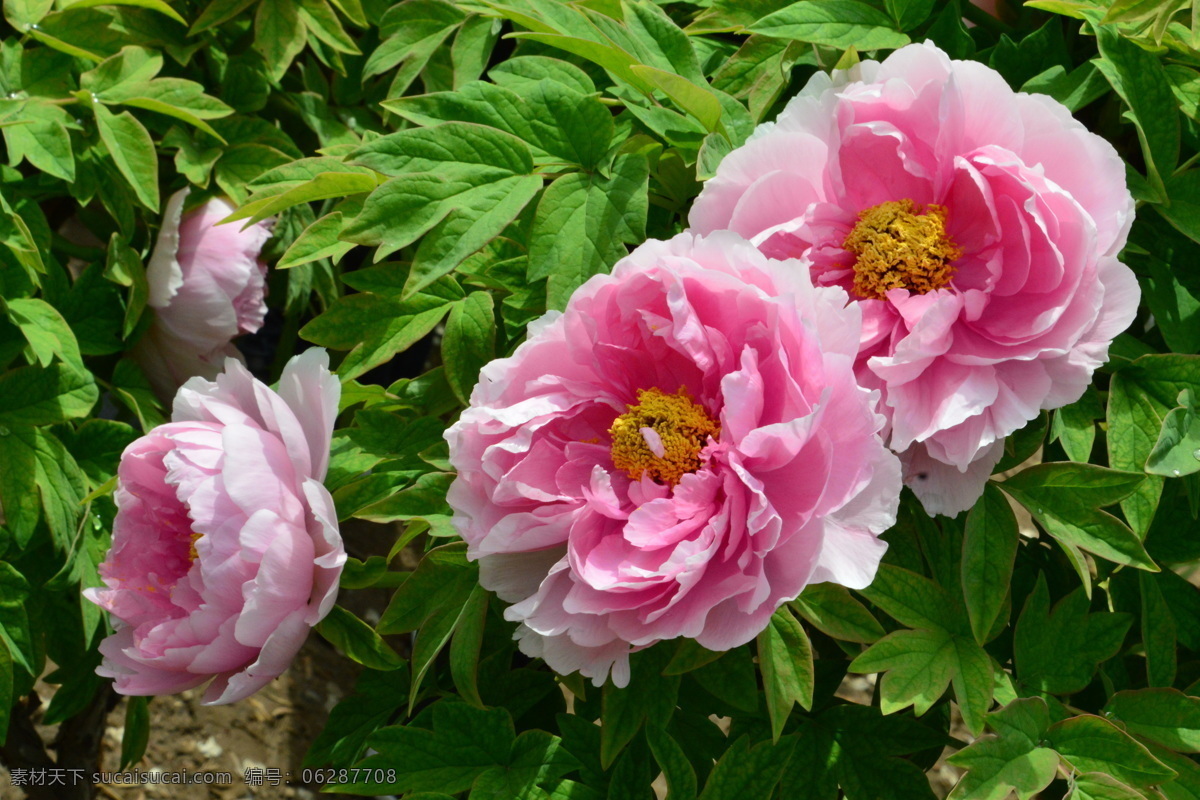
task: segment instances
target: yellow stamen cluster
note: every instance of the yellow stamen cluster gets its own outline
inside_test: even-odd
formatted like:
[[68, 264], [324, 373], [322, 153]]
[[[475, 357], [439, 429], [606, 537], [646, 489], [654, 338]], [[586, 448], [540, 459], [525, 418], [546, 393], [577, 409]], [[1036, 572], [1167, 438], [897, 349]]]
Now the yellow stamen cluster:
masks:
[[196, 547], [196, 543], [199, 538], [201, 538], [202, 534], [194, 532], [190, 534], [190, 540], [189, 559], [192, 563], [197, 559], [198, 555]]
[[[638, 391], [638, 404], [628, 406], [628, 411], [616, 418], [609, 431], [612, 440], [611, 453], [614, 466], [636, 481], [646, 474], [660, 482], [674, 487], [685, 474], [697, 471], [703, 465], [699, 453], [707, 445], [708, 437], [719, 438], [721, 425], [710, 417], [706, 409], [694, 402], [682, 386], [676, 394], [666, 394], [656, 388]], [[656, 454], [642, 429], [651, 429], [661, 441], [661, 454]]]
[[910, 198], [898, 201], [888, 201], [859, 212], [858, 222], [843, 242], [843, 248], [855, 255], [853, 291], [862, 298], [884, 299], [887, 291], [896, 288], [904, 288], [916, 294], [922, 294], [940, 288], [949, 282], [955, 271], [952, 262], [962, 256], [962, 251], [946, 233], [945, 226], [947, 210], [942, 206], [931, 204], [921, 210]]

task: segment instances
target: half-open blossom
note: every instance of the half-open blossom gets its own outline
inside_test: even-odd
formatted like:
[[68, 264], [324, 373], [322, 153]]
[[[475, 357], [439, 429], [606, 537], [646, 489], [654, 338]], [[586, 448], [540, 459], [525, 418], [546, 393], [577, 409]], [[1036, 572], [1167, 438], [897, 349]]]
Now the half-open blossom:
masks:
[[860, 313], [841, 288], [814, 288], [800, 264], [773, 264], [742, 238], [726, 232], [702, 239], [685, 233], [667, 242], [649, 241], [616, 266], [611, 276], [595, 276], [574, 293], [564, 312], [536, 322], [515, 354], [486, 365], [468, 407], [446, 435], [457, 477], [448, 494], [456, 525], [480, 565], [481, 582], [510, 604], [505, 616], [519, 622], [520, 648], [564, 674], [578, 670], [600, 684], [610, 672], [618, 687], [629, 679], [628, 653], [661, 640], [690, 636], [709, 649], [724, 650], [750, 641], [765, 627], [772, 613], [811, 582], [834, 581], [859, 589], [872, 581], [886, 544], [876, 537], [894, 522], [900, 487], [899, 461], [882, 444], [874, 394], [858, 386], [852, 369], [859, 339]]
[[236, 210], [224, 199], [212, 198], [183, 215], [183, 207], [190, 190], [184, 189], [172, 195], [166, 206], [163, 223], [147, 266], [148, 305], [155, 310], [155, 319], [133, 352], [159, 396], [169, 398], [189, 377], [198, 376], [213, 379], [220, 371], [227, 357], [242, 358], [231, 342], [236, 336], [257, 331], [263, 324], [267, 310], [264, 298], [266, 265], [259, 260], [260, 251], [271, 234], [273, 221], [263, 221], [242, 229], [241, 224], [217, 224]]
[[1132, 322], [1140, 297], [1132, 272], [1117, 260], [1133, 220], [1134, 205], [1125, 183], [1124, 165], [1112, 146], [1073, 119], [1066, 108], [1047, 96], [1014, 92], [997, 72], [975, 61], [953, 61], [931, 43], [902, 47], [881, 63], [868, 61], [831, 76], [818, 72], [772, 124], [761, 125], [744, 145], [727, 156], [692, 208], [690, 222], [699, 234], [728, 228], [751, 239], [770, 258], [803, 258], [816, 285], [845, 287], [863, 311], [858, 373], [863, 386], [882, 389], [892, 446], [905, 463], [905, 479], [932, 513], [955, 513], [973, 504], [1003, 449], [1002, 440], [1040, 413], [1078, 400], [1115, 337]]
[[107, 588], [85, 590], [86, 597], [109, 611], [116, 631], [99, 645], [104, 660], [97, 674], [115, 679], [116, 691], [130, 696], [176, 693], [211, 680], [203, 699], [210, 704], [230, 703], [254, 693], [286, 669], [312, 628], [333, 606], [345, 557], [331, 497], [323, 484], [341, 386], [329, 372], [326, 351], [313, 349], [287, 363], [275, 392], [251, 376], [239, 362], [230, 358], [215, 382], [193, 377], [177, 393], [171, 422], [157, 427], [125, 448], [119, 465], [112, 547], [98, 570]]

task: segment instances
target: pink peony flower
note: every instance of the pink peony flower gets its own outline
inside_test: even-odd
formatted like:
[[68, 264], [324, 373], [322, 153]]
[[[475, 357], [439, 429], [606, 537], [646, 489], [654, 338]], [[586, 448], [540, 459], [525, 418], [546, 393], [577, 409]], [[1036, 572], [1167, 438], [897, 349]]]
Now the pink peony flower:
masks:
[[155, 320], [133, 351], [158, 394], [167, 399], [190, 377], [199, 376], [212, 379], [219, 373], [226, 358], [242, 358], [230, 341], [240, 334], [256, 332], [263, 324], [267, 310], [264, 299], [266, 265], [259, 260], [260, 251], [271, 234], [273, 221], [262, 221], [242, 230], [239, 224], [217, 225], [236, 209], [223, 199], [212, 198], [183, 216], [182, 211], [189, 188], [175, 193], [167, 203], [163, 224], [147, 267], [148, 305], [156, 310]]
[[455, 524], [480, 565], [480, 582], [510, 604], [505, 617], [519, 622], [520, 649], [564, 674], [577, 670], [601, 684], [610, 671], [618, 687], [629, 681], [629, 652], [682, 635], [718, 651], [753, 640], [777, 608], [812, 582], [833, 581], [858, 589], [871, 583], [886, 545], [876, 537], [894, 522], [900, 486], [899, 462], [882, 445], [873, 395], [856, 384], [852, 366], [859, 336], [859, 312], [839, 288], [814, 289], [797, 263], [778, 268], [737, 235], [722, 233], [703, 239], [687, 234], [645, 244], [617, 265], [612, 275], [594, 277], [576, 291], [562, 315], [551, 314], [530, 326], [529, 338], [513, 355], [485, 366], [469, 407], [446, 435], [458, 476], [448, 493]]
[[973, 61], [953, 61], [931, 43], [897, 49], [882, 63], [867, 61], [832, 77], [818, 73], [772, 124], [761, 125], [743, 147], [727, 156], [692, 208], [691, 225], [701, 234], [727, 228], [751, 239], [768, 257], [804, 259], [816, 285], [844, 287], [857, 301], [864, 317], [858, 369], [861, 384], [881, 389], [893, 450], [902, 455], [906, 479], [930, 513], [954, 514], [972, 505], [1002, 451], [1004, 439], [1040, 413], [1078, 400], [1115, 337], [1132, 322], [1140, 297], [1134, 274], [1118, 261], [1135, 213], [1121, 160], [1111, 146], [1072, 118], [1067, 109], [1049, 97], [1013, 92], [996, 71]]
[[312, 627], [328, 613], [334, 602], [345, 556], [331, 496], [321, 483], [328, 464], [332, 429], [341, 388], [329, 371], [326, 351], [313, 348], [285, 366], [277, 393], [252, 377], [239, 362], [230, 359], [214, 383], [197, 377], [185, 383], [175, 398], [172, 419], [131, 444], [122, 455], [115, 498], [118, 507], [111, 548], [99, 570], [107, 588], [85, 590], [85, 596], [111, 613], [116, 631], [99, 645], [105, 660], [96, 673], [115, 679], [115, 690], [128, 696], [176, 693], [211, 680], [203, 702], [218, 705], [247, 697], [284, 672]]

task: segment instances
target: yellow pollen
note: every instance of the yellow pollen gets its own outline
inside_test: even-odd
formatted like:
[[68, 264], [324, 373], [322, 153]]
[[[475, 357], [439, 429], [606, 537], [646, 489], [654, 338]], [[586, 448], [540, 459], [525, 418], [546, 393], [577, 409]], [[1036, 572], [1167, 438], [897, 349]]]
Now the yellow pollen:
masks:
[[940, 288], [949, 282], [955, 271], [952, 262], [962, 256], [962, 251], [946, 233], [945, 226], [947, 211], [942, 205], [930, 204], [922, 210], [910, 199], [884, 202], [860, 212], [858, 222], [843, 242], [843, 248], [855, 255], [853, 291], [862, 298], [885, 299], [887, 290], [903, 288], [920, 295]]
[[644, 473], [660, 483], [675, 486], [685, 474], [697, 471], [703, 465], [699, 453], [707, 445], [708, 437], [719, 438], [720, 426], [703, 407], [694, 402], [682, 386], [676, 394], [666, 394], [656, 388], [638, 391], [638, 404], [628, 406], [628, 411], [615, 419], [609, 431], [612, 440], [611, 453], [613, 465], [634, 480], [640, 480]]
[[202, 534], [194, 532], [190, 534], [189, 560], [193, 562], [197, 559], [198, 555], [196, 547], [196, 542], [201, 538]]

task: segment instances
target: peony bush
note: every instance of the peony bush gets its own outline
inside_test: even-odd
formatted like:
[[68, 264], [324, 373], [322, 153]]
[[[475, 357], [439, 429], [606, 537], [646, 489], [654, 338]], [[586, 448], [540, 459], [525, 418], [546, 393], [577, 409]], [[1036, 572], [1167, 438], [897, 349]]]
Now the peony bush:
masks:
[[156, 774], [188, 767], [149, 761], [164, 694], [240, 708], [282, 676], [320, 699], [327, 686], [290, 667], [302, 651], [336, 659], [345, 691], [277, 786], [238, 773], [231, 791], [276, 798], [303, 791], [434, 800], [916, 800], [1183, 800], [1200, 796], [1200, 172], [1200, 34], [1190, 2], [883, 0], [209, 0], [5, 1], [0, 52], [0, 730], [1, 795], [60, 799], [118, 795], [102, 764]]

